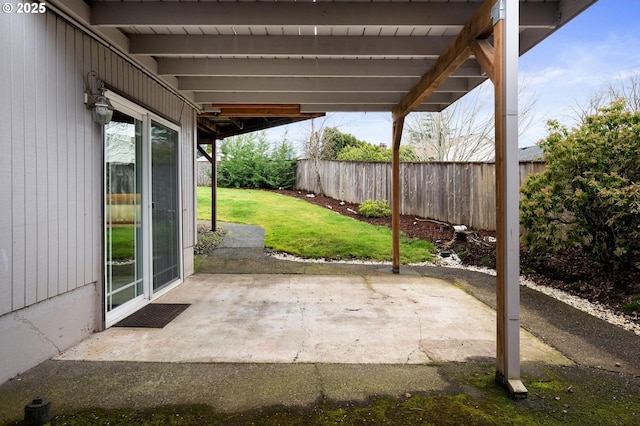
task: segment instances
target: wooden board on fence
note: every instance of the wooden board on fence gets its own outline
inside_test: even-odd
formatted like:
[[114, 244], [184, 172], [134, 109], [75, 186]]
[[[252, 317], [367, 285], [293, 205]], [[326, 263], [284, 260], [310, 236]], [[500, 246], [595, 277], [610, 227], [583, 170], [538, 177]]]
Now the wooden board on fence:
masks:
[[[401, 183], [401, 213], [439, 220], [444, 222], [467, 225], [471, 229], [495, 230], [495, 164], [489, 163], [424, 162], [426, 163], [401, 163], [400, 175]], [[391, 200], [391, 163], [383, 163], [319, 161], [317, 168], [313, 160], [298, 160], [297, 189], [317, 193], [323, 192], [330, 197], [359, 204], [366, 199], [384, 199]], [[547, 164], [539, 162], [521, 162], [520, 167], [520, 185], [529, 174], [542, 172]], [[322, 189], [318, 183], [319, 177]]]

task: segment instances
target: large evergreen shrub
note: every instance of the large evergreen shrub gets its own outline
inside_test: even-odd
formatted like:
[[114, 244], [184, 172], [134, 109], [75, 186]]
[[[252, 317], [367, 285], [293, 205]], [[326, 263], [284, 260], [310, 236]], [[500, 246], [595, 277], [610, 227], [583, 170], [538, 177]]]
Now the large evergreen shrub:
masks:
[[296, 166], [295, 151], [292, 145], [285, 140], [273, 149], [267, 141], [264, 133], [250, 133], [226, 139], [220, 144], [221, 157], [217, 174], [218, 186], [223, 187], [248, 188], [291, 188], [295, 183]]
[[625, 111], [624, 102], [617, 101], [592, 116], [587, 117], [579, 127], [569, 130], [555, 122], [550, 123], [551, 133], [542, 144], [547, 167], [543, 173], [530, 176], [522, 187], [521, 212], [521, 223], [525, 229], [523, 241], [527, 249], [540, 252], [555, 252], [571, 248], [579, 248], [607, 268], [627, 269], [640, 266], [640, 112]]

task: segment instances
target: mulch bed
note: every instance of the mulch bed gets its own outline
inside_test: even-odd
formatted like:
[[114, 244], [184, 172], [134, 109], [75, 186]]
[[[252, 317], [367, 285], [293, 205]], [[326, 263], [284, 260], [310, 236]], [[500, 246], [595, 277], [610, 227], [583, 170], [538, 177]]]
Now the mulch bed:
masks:
[[[618, 313], [622, 313], [622, 307], [640, 294], [640, 271], [608, 271], [593, 262], [586, 256], [578, 251], [569, 251], [561, 254], [537, 255], [521, 252], [521, 272], [537, 284], [560, 289], [593, 302], [599, 303]], [[454, 234], [452, 224], [409, 215], [400, 215], [400, 230], [408, 237], [430, 241], [440, 250], [455, 251], [465, 265], [481, 266], [495, 269], [495, 231], [473, 230], [471, 236], [465, 241], [455, 240], [451, 241]], [[391, 227], [391, 218], [368, 218], [358, 214], [358, 205], [315, 194], [310, 198], [307, 192], [291, 190], [275, 190], [280, 194], [298, 198], [339, 213], [371, 224]], [[636, 312], [626, 317], [640, 325], [640, 314]]]

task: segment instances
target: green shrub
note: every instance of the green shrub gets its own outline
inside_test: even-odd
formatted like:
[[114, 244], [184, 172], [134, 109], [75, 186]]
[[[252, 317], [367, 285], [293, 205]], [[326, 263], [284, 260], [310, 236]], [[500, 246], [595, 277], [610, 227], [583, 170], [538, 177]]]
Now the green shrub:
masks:
[[640, 312], [640, 295], [635, 295], [633, 296], [632, 296], [630, 301], [622, 306], [622, 309], [625, 314], [630, 315], [631, 315], [637, 312]]
[[367, 200], [359, 205], [359, 212], [362, 216], [369, 217], [386, 217], [391, 216], [391, 209], [389, 208], [389, 204], [387, 200]]
[[[337, 160], [342, 161], [354, 161], [377, 162], [392, 162], [392, 149], [387, 148], [383, 148], [368, 144], [361, 146], [348, 146], [341, 150], [337, 157]], [[418, 156], [415, 152], [414, 148], [410, 146], [401, 146], [399, 150], [400, 161], [405, 162], [414, 162], [419, 160]]]
[[640, 112], [625, 111], [623, 101], [618, 101], [599, 111], [596, 115], [587, 117], [580, 127], [570, 130], [554, 122], [550, 123], [551, 134], [541, 143], [548, 168], [542, 173], [529, 176], [521, 190], [523, 196], [520, 202], [521, 222], [525, 229], [523, 240], [526, 248], [535, 252], [555, 252], [578, 247], [607, 269], [628, 269], [639, 266], [640, 246]]
[[340, 151], [337, 157], [337, 160], [342, 161], [355, 161], [378, 162], [383, 162], [390, 161], [390, 159], [385, 158], [384, 151], [378, 147], [369, 144], [362, 146], [349, 146]]

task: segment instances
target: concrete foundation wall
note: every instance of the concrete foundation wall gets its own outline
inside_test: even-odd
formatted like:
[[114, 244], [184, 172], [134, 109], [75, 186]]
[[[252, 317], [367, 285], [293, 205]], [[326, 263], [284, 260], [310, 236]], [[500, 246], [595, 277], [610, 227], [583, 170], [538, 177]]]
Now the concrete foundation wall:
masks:
[[93, 333], [95, 326], [98, 306], [96, 288], [94, 283], [27, 307], [0, 317], [0, 383], [14, 377], [19, 374], [48, 359], [80, 341]]

